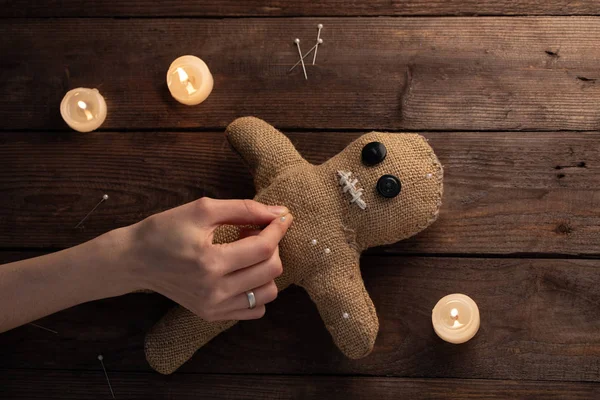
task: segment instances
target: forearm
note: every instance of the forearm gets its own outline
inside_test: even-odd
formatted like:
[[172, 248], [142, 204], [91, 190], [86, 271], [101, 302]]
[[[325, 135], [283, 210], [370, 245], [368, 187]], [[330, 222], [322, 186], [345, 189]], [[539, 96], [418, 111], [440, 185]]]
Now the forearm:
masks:
[[124, 294], [140, 288], [127, 263], [127, 253], [130, 241], [128, 227], [110, 232], [95, 239], [70, 249], [47, 255], [0, 266], [0, 333], [50, 314], [85, 302]]

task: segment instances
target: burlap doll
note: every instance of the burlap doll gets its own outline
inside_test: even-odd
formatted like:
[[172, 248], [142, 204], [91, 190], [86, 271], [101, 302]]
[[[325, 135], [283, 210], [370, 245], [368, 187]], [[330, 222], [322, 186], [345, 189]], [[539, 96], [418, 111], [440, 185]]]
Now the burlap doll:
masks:
[[[396, 242], [422, 231], [436, 219], [441, 205], [443, 170], [432, 149], [421, 135], [373, 132], [361, 136], [340, 153], [321, 165], [313, 165], [304, 160], [285, 135], [260, 119], [248, 117], [235, 120], [225, 131], [231, 145], [245, 160], [252, 172], [257, 193], [255, 200], [270, 205], [286, 205], [294, 216], [294, 222], [279, 245], [284, 272], [276, 281], [279, 291], [294, 283], [303, 287], [317, 306], [320, 314], [335, 343], [345, 355], [355, 360], [371, 353], [378, 331], [378, 320], [374, 306], [364, 287], [359, 267], [359, 255], [367, 248]], [[213, 337], [234, 325], [238, 321], [206, 322], [183, 307], [176, 307], [154, 326], [146, 338], [145, 349], [148, 363], [161, 374], [172, 373]], [[239, 227], [222, 225], [215, 234], [215, 243], [225, 243], [238, 239]]]

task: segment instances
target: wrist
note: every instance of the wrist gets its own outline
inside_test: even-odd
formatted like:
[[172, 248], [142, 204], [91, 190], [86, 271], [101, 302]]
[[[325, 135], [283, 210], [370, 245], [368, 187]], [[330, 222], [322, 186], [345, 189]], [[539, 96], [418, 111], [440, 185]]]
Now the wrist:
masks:
[[144, 289], [143, 276], [138, 265], [137, 259], [134, 255], [133, 226], [119, 228], [102, 235], [95, 240], [96, 249], [95, 251], [101, 254], [100, 259], [103, 259], [103, 271], [112, 277], [105, 280], [112, 285], [112, 291], [114, 296], [121, 295]]

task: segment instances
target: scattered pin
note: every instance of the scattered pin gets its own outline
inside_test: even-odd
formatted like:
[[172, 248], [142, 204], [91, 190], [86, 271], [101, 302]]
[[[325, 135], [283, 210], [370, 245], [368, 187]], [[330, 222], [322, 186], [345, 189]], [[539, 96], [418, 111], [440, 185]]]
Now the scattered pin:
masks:
[[108, 200], [109, 196], [106, 194], [105, 193], [102, 197], [102, 198], [90, 212], [75, 226], [75, 229], [79, 227], [104, 201]]
[[317, 25], [318, 28], [317, 43], [316, 43], [314, 48], [315, 48], [313, 60], [312, 65], [315, 65], [317, 55], [318, 45], [321, 44], [322, 44], [322, 40], [320, 38], [320, 34], [323, 27], [322, 23]]
[[294, 41], [295, 45], [296, 44], [300, 58], [300, 62], [302, 65], [303, 70], [306, 81], [308, 79], [304, 62], [301, 51], [300, 46], [300, 39], [298, 38], [297, 37]]
[[330, 254], [331, 252], [332, 251], [328, 248], [325, 248], [324, 252], [327, 254]]
[[345, 311], [342, 315], [344, 319], [348, 319], [349, 318], [349, 314], [346, 312]]
[[40, 329], [45, 330], [51, 332], [55, 334], [58, 334], [58, 332], [53, 330], [34, 323], [29, 323], [29, 325], [31, 325]]
[[113, 399], [115, 399], [115, 397], [110, 381], [106, 370], [103, 361], [103, 355], [98, 355], [98, 357], [97, 357], [100, 362], [106, 378], [107, 382], [109, 386], [110, 391]]
[[426, 177], [427, 179], [431, 179], [433, 175], [431, 173], [427, 173]]
[[[318, 43], [313, 46], [302, 58], [302, 60], [308, 56], [313, 50], [316, 50], [317, 46], [323, 43], [323, 39], [318, 39]], [[300, 61], [299, 61], [291, 67], [289, 71], [290, 72], [297, 66], [302, 62]]]
[[317, 244], [317, 240], [316, 239], [312, 239], [311, 242], [312, 245], [316, 245]]

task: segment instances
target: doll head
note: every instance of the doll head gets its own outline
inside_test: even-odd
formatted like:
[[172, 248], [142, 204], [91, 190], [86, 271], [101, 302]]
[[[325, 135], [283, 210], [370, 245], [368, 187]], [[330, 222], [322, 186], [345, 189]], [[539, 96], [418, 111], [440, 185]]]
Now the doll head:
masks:
[[357, 244], [360, 249], [393, 243], [409, 237], [421, 231], [434, 222], [438, 215], [442, 194], [443, 169], [432, 149], [423, 136], [412, 134], [370, 132], [360, 137], [322, 166], [337, 182], [340, 194], [345, 199], [343, 212], [347, 228], [355, 231]]

